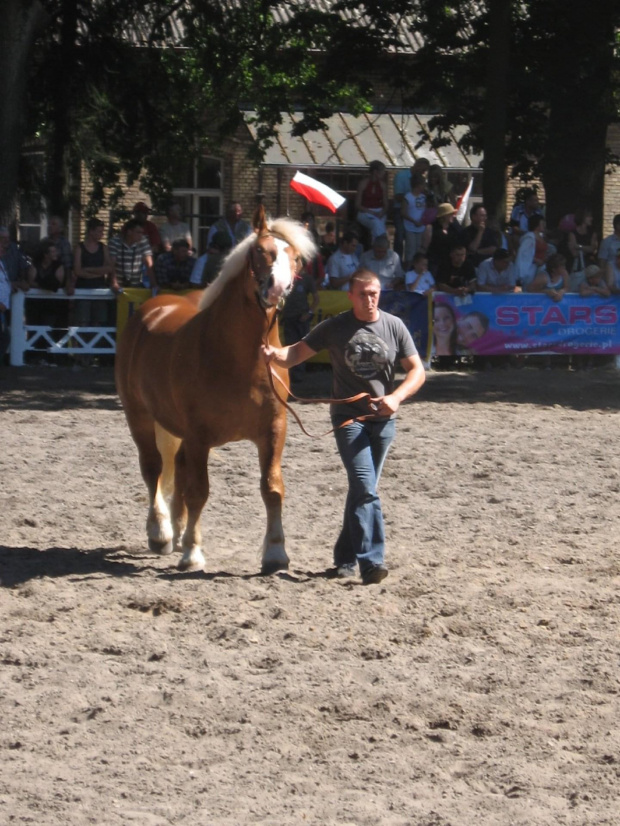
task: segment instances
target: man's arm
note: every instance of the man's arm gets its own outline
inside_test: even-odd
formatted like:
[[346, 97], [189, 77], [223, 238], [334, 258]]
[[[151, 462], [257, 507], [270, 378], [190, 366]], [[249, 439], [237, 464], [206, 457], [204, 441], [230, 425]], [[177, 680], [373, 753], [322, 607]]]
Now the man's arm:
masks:
[[416, 354], [411, 356], [405, 357], [400, 360], [401, 367], [406, 372], [406, 376], [399, 386], [390, 394], [383, 397], [371, 399], [376, 408], [376, 412], [382, 415], [391, 415], [396, 412], [402, 402], [417, 392], [424, 383], [426, 377], [425, 370], [419, 355]]
[[261, 345], [261, 351], [266, 364], [270, 364], [272, 362], [278, 366], [286, 368], [290, 368], [305, 361], [317, 353], [303, 341], [300, 341], [295, 344], [287, 347], [277, 348], [270, 345]]

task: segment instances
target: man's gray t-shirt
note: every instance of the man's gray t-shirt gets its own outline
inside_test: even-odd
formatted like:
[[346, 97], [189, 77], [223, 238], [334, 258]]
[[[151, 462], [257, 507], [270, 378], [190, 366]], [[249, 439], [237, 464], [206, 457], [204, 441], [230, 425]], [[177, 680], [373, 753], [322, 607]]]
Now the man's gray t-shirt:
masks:
[[[377, 322], [359, 321], [350, 310], [324, 321], [315, 327], [303, 340], [314, 351], [328, 350], [333, 370], [332, 393], [334, 398], [346, 398], [366, 391], [373, 397], [380, 397], [393, 392], [396, 362], [418, 353], [408, 329], [400, 318], [381, 311]], [[336, 423], [371, 412], [366, 399], [349, 405], [331, 405], [332, 420]]]

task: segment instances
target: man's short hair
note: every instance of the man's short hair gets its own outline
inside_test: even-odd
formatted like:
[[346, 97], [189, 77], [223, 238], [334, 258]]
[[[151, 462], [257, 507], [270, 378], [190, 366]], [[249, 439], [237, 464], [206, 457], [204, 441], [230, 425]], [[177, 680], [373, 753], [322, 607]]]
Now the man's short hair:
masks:
[[509, 251], [501, 247], [495, 249], [492, 257], [494, 261], [500, 261], [507, 260], [510, 256]]
[[532, 232], [537, 229], [541, 222], [544, 221], [544, 217], [538, 213], [533, 213], [528, 219], [528, 231]]
[[485, 208], [483, 203], [474, 203], [470, 209], [469, 214], [470, 219], [472, 219], [480, 209], [484, 209]]
[[132, 218], [127, 221], [123, 226], [122, 231], [124, 233], [128, 232], [138, 227], [142, 228], [142, 224], [136, 218]]
[[348, 230], [343, 233], [340, 240], [340, 243], [350, 243], [353, 241], [358, 241], [359, 237], [358, 233], [353, 230]]
[[414, 254], [414, 255], [412, 259], [412, 266], [413, 266], [420, 261], [428, 259], [428, 255], [423, 252], [419, 251]]
[[184, 238], [180, 238], [172, 241], [172, 249], [177, 249], [182, 248], [189, 249], [189, 245], [188, 241]]
[[620, 214], [618, 214], [614, 216], [613, 221], [613, 226], [615, 230], [619, 225], [620, 227]]
[[558, 253], [555, 253], [548, 258], [546, 265], [547, 272], [549, 273], [557, 269], [566, 265], [566, 258], [562, 255]]
[[351, 276], [349, 286], [349, 291], [352, 291], [354, 283], [366, 284], [375, 281], [380, 287], [380, 279], [375, 273], [368, 269], [360, 266]]
[[86, 228], [87, 232], [95, 229], [104, 226], [104, 222], [101, 219], [95, 217], [89, 218], [86, 223]]

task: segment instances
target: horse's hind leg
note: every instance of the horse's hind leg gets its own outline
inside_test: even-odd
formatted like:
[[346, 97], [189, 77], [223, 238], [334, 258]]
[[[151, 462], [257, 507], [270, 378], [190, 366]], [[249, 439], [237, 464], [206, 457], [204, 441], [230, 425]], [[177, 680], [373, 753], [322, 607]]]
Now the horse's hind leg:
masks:
[[265, 505], [267, 517], [267, 526], [263, 544], [261, 573], [265, 575], [272, 574], [279, 570], [287, 569], [289, 565], [289, 558], [286, 553], [282, 520], [282, 507], [284, 496], [284, 486], [281, 470], [281, 457], [285, 435], [284, 428], [273, 433], [269, 433], [257, 443], [261, 473], [261, 494]]
[[172, 435], [156, 422], [155, 427], [155, 437], [156, 445], [162, 461], [162, 468], [158, 483], [156, 494], [152, 504], [147, 523], [147, 530], [149, 537], [149, 543], [151, 547], [151, 534], [153, 539], [151, 550], [157, 550], [157, 541], [165, 541], [165, 547], [158, 553], [170, 553], [172, 549], [171, 540], [177, 550], [177, 539], [184, 526], [183, 516], [175, 518], [173, 509], [173, 519], [171, 524], [168, 505], [175, 491], [175, 458], [181, 444], [181, 439]]
[[175, 491], [173, 501], [173, 515], [176, 523], [178, 518], [179, 527], [183, 518], [187, 520], [181, 547], [183, 554], [178, 566], [180, 570], [200, 570], [205, 566], [205, 560], [201, 547], [200, 517], [209, 494], [208, 465], [208, 447], [203, 444], [184, 441], [176, 457]]

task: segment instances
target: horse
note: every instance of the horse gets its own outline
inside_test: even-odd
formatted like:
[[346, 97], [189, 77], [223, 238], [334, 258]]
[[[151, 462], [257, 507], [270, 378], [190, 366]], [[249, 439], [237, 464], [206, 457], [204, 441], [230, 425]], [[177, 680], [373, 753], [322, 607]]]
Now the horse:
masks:
[[[148, 491], [149, 505], [146, 528], [149, 551], [162, 555], [181, 551], [180, 570], [201, 570], [206, 563], [201, 546], [200, 517], [209, 495], [208, 457], [210, 449], [237, 440], [250, 440], [257, 445], [260, 468], [260, 488], [268, 519], [262, 547], [261, 574], [268, 575], [289, 567], [282, 524], [283, 482], [280, 463], [286, 434], [286, 411], [275, 396], [259, 346], [265, 342], [280, 347], [276, 308], [290, 291], [302, 260], [309, 260], [317, 253], [314, 241], [300, 223], [284, 218], [268, 221], [261, 206], [255, 215], [254, 233], [233, 248], [216, 279], [200, 298], [161, 294], [144, 302], [129, 320], [118, 343], [115, 367], [116, 386], [133, 440], [137, 446], [141, 472]], [[288, 387], [288, 371], [277, 368], [280, 377]]]

